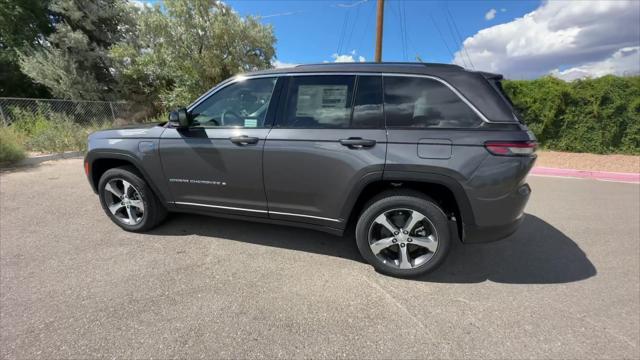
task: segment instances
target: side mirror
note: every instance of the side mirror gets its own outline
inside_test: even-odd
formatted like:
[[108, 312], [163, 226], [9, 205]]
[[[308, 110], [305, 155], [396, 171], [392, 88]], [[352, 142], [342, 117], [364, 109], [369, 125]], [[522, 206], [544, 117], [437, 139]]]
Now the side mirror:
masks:
[[169, 122], [172, 126], [180, 128], [184, 128], [189, 126], [190, 125], [190, 121], [189, 116], [186, 109], [185, 108], [181, 108], [170, 112], [169, 117]]

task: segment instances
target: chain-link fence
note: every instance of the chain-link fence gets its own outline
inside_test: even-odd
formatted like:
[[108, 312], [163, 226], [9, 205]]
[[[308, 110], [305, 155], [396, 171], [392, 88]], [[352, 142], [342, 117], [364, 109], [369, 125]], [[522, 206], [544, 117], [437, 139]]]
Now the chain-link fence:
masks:
[[47, 119], [63, 119], [83, 125], [98, 125], [111, 124], [122, 125], [131, 123], [146, 122], [154, 119], [158, 115], [158, 111], [153, 107], [129, 102], [116, 102], [69, 100], [16, 98], [0, 97], [0, 122], [6, 126], [19, 119], [33, 117], [43, 117]]

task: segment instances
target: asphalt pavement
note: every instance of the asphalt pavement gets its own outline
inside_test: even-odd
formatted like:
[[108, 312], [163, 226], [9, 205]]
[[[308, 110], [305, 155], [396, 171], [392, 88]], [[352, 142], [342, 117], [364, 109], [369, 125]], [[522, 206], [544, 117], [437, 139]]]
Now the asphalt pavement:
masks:
[[79, 159], [56, 161], [0, 174], [0, 357], [8, 358], [256, 358], [640, 358], [640, 185], [589, 180], [529, 177], [533, 191], [525, 221], [517, 233], [504, 241], [488, 244], [454, 246], [449, 258], [436, 273], [414, 280], [397, 279], [378, 274], [360, 258], [353, 240], [308, 230], [174, 213], [165, 224], [147, 234], [127, 233], [108, 220], [87, 182]]

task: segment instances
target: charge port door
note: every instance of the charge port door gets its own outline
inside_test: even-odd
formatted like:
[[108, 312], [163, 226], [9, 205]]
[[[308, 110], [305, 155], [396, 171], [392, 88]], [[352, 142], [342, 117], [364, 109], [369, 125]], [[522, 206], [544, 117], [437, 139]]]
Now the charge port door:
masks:
[[448, 139], [419, 139], [417, 147], [418, 145], [417, 153], [419, 158], [428, 159], [450, 159], [452, 154], [452, 141]]

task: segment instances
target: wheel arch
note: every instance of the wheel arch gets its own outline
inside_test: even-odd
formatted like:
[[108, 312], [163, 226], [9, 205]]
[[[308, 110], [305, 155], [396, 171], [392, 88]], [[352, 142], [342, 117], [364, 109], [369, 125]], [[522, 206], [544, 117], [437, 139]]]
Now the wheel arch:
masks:
[[454, 179], [444, 175], [412, 172], [385, 172], [384, 177], [363, 182], [347, 200], [345, 218], [347, 222], [346, 226], [351, 230], [356, 222], [358, 217], [369, 200], [382, 192], [394, 189], [411, 189], [427, 195], [439, 204], [443, 209], [448, 218], [455, 217], [455, 221], [459, 239], [464, 239], [464, 224], [475, 224], [474, 218], [468, 199], [461, 185]]
[[98, 191], [98, 184], [102, 175], [108, 170], [113, 168], [125, 166], [132, 166], [149, 186], [155, 194], [164, 204], [168, 204], [167, 199], [152, 180], [152, 177], [148, 174], [135, 156], [125, 153], [108, 151], [110, 152], [95, 151], [87, 154], [85, 158], [85, 165], [88, 169], [87, 174], [88, 179], [93, 190], [97, 195]]

